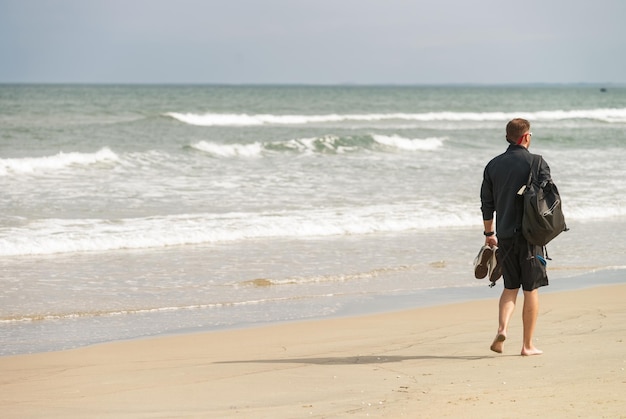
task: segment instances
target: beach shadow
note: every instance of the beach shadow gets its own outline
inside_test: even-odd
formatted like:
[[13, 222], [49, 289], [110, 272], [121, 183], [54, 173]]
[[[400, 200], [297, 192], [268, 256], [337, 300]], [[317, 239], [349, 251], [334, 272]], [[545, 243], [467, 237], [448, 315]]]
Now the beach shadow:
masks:
[[492, 356], [438, 356], [426, 355], [404, 356], [382, 356], [373, 355], [369, 356], [328, 357], [271, 359], [241, 360], [214, 362], [216, 364], [256, 363], [295, 364], [334, 365], [374, 364], [395, 363], [406, 361], [421, 360], [465, 360], [469, 361], [480, 360], [494, 357]]

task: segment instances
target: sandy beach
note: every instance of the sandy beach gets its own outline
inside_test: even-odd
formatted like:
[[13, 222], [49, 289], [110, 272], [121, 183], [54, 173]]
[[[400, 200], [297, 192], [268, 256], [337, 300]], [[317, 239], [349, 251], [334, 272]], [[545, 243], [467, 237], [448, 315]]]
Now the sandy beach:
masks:
[[626, 374], [625, 309], [626, 285], [612, 285], [579, 290], [542, 294], [536, 344], [546, 353], [532, 357], [521, 357], [521, 304], [517, 307], [502, 356], [488, 351], [497, 326], [497, 292], [492, 299], [351, 318], [341, 318], [273, 325], [265, 327], [109, 343], [67, 351], [0, 357], [0, 410], [2, 418], [74, 418], [97, 417], [127, 418], [204, 417], [219, 418], [384, 417], [477, 417], [589, 417], [626, 418]]

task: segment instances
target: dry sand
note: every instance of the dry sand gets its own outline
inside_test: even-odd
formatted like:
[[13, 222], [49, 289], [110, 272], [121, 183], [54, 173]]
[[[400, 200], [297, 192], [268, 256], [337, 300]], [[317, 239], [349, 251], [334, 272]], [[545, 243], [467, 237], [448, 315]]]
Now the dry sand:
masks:
[[488, 351], [497, 327], [497, 290], [489, 300], [358, 317], [283, 324], [248, 329], [110, 343], [74, 350], [0, 358], [0, 418], [161, 418], [165, 417], [262, 418], [408, 417], [413, 418], [467, 417], [471, 418], [580, 417], [626, 418], [626, 285], [614, 285], [581, 290], [541, 294], [541, 307], [535, 344], [546, 352], [541, 356], [521, 357], [521, 294], [502, 356]]

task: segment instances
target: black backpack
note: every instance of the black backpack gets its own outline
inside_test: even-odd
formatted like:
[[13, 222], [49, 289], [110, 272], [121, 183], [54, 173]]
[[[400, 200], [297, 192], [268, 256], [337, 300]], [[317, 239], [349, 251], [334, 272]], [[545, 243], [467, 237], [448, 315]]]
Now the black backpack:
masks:
[[539, 184], [539, 170], [541, 166], [542, 156], [535, 156], [532, 163], [528, 180], [526, 186], [523, 190], [523, 203], [524, 211], [522, 221], [522, 231], [523, 235], [530, 244], [544, 246], [561, 233], [568, 230], [565, 221], [562, 209], [562, 201], [556, 185], [550, 180], [545, 180]]

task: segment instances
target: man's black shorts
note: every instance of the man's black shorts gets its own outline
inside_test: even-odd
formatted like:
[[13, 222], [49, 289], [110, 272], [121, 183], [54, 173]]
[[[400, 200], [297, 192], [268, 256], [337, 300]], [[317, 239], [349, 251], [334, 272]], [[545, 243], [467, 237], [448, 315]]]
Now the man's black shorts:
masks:
[[548, 279], [546, 270], [544, 248], [541, 246], [530, 245], [521, 234], [511, 239], [499, 239], [498, 242], [500, 261], [503, 269], [504, 287], [507, 289], [519, 289], [520, 285], [524, 291], [531, 291], [540, 287], [548, 285]]

